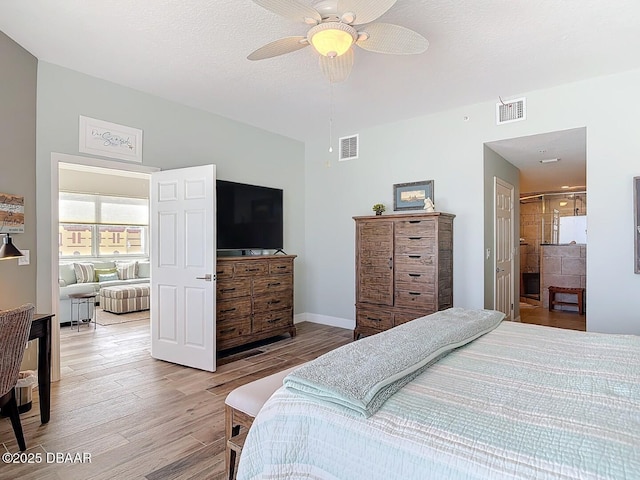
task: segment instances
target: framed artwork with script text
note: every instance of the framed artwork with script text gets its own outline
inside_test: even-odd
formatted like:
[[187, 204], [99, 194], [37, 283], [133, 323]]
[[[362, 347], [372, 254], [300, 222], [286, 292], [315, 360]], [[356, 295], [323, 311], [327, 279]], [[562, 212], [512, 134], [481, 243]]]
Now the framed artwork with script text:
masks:
[[79, 116], [79, 152], [135, 162], [142, 163], [142, 130], [126, 126], [116, 124], [83, 116]]

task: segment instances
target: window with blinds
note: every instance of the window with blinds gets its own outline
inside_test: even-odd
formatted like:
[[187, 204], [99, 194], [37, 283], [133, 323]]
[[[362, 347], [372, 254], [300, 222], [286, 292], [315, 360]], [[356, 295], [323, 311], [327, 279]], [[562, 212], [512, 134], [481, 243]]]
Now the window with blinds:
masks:
[[147, 198], [135, 198], [60, 192], [59, 199], [59, 254], [60, 258], [95, 257], [108, 257], [132, 255], [141, 256], [149, 256], [148, 240], [149, 207]]

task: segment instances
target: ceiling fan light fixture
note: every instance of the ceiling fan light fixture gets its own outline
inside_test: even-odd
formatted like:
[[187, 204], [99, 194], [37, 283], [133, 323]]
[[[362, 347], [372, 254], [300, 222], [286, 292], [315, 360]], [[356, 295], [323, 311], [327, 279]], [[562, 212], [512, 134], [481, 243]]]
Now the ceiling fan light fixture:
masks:
[[358, 37], [357, 31], [352, 27], [346, 24], [338, 22], [326, 22], [318, 25], [310, 29], [307, 36], [308, 40], [321, 55], [328, 57], [337, 57], [342, 55], [348, 51]]

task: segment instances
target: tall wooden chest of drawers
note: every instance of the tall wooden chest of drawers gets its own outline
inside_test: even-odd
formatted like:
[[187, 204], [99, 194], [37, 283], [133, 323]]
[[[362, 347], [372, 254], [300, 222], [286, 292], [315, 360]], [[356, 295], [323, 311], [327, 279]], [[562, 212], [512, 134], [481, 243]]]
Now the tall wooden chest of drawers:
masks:
[[217, 257], [216, 284], [216, 305], [217, 317], [216, 321], [217, 349], [222, 350], [278, 335], [289, 333], [293, 338], [297, 332], [293, 322], [293, 289], [294, 271], [293, 264], [295, 255], [274, 255], [250, 257]]
[[430, 213], [354, 217], [356, 224], [356, 327], [354, 331], [354, 340], [361, 335], [371, 335], [422, 316], [453, 306], [453, 220], [455, 215], [438, 212]]

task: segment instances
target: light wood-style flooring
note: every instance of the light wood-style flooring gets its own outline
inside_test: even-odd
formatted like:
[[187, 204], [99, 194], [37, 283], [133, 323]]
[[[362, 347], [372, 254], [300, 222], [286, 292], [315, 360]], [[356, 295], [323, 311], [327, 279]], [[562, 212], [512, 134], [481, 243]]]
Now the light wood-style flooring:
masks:
[[521, 304], [520, 309], [520, 317], [522, 323], [535, 324], [560, 328], [584, 331], [586, 330], [586, 314], [580, 315], [578, 313], [566, 311], [550, 311], [542, 306], [525, 306]]
[[[135, 479], [161, 480], [186, 479], [224, 479], [224, 399], [231, 390], [243, 384], [312, 359], [352, 340], [352, 330], [307, 323], [298, 324], [298, 334], [293, 340], [287, 336], [219, 359], [217, 372], [209, 373], [151, 359], [148, 319], [107, 326], [82, 326], [80, 332], [65, 326], [61, 330], [61, 352], [62, 380], [52, 385], [52, 402], [51, 421], [46, 425], [40, 425], [37, 390], [33, 396], [33, 408], [20, 416], [29, 453], [39, 453], [46, 459], [46, 453], [91, 453], [91, 464], [50, 464], [0, 465], [0, 479], [42, 480]], [[0, 420], [0, 453], [19, 451], [10, 423], [6, 418]]]

